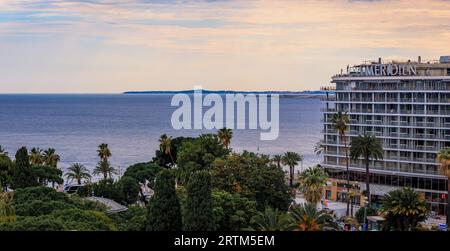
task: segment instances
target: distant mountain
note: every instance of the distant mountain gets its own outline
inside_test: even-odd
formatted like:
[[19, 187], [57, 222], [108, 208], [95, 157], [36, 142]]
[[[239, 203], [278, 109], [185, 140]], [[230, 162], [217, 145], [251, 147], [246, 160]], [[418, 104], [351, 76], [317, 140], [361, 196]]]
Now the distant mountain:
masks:
[[[293, 91], [245, 91], [223, 90], [209, 90], [203, 89], [202, 92], [204, 94], [208, 94], [212, 93], [219, 94], [268, 94], [291, 95], [322, 95], [326, 94], [326, 91], [314, 90], [316, 91], [297, 91], [299, 92]], [[180, 93], [187, 94], [194, 94], [194, 90], [181, 90], [179, 91], [129, 91], [122, 93], [125, 94], [176, 94]]]

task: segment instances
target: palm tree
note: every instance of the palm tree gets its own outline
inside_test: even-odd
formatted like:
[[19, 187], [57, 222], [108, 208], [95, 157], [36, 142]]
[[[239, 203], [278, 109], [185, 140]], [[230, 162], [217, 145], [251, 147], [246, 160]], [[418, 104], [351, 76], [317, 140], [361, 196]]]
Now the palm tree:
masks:
[[368, 199], [369, 205], [371, 201], [370, 186], [370, 174], [369, 165], [371, 160], [377, 160], [383, 158], [383, 149], [380, 140], [375, 137], [374, 135], [360, 135], [352, 139], [351, 143], [350, 152], [350, 157], [354, 160], [358, 160], [361, 156], [364, 160], [366, 171], [366, 195]]
[[323, 188], [326, 184], [328, 177], [327, 173], [318, 165], [312, 168], [309, 168], [305, 171], [301, 173], [300, 178], [300, 187], [304, 194], [306, 201], [311, 204], [316, 205], [321, 200], [323, 192]]
[[16, 215], [14, 207], [12, 204], [13, 202], [13, 198], [14, 194], [10, 192], [6, 192], [4, 193], [0, 193], [0, 223], [5, 222], [15, 222], [16, 220]]
[[447, 202], [447, 217], [446, 224], [447, 222], [447, 227], [450, 231], [450, 148], [445, 148], [440, 150], [437, 156], [437, 160], [440, 165], [440, 170], [441, 174], [447, 177], [447, 184], [448, 189]]
[[42, 150], [38, 148], [32, 148], [32, 150], [30, 152], [30, 163], [33, 165], [42, 165], [44, 162], [45, 158], [43, 150]]
[[223, 128], [218, 131], [218, 137], [224, 146], [228, 149], [230, 149], [229, 148], [233, 134], [232, 130], [227, 128]]
[[[344, 145], [345, 156], [346, 168], [347, 190], [347, 194], [351, 193], [350, 192], [350, 174], [349, 169], [348, 152], [347, 141], [346, 132], [348, 131], [349, 127], [350, 119], [347, 113], [343, 113], [339, 111], [340, 112], [335, 113], [331, 119], [334, 129], [338, 132], [340, 140]], [[347, 217], [349, 215], [349, 211], [350, 201], [348, 197], [347, 198], [347, 209], [346, 213]]]
[[55, 149], [51, 148], [50, 148], [46, 150], [45, 150], [43, 155], [44, 161], [44, 163], [48, 166], [55, 168], [57, 168], [57, 165], [60, 160], [60, 156], [57, 154], [56, 153]]
[[106, 180], [108, 177], [112, 178], [112, 174], [116, 174], [116, 169], [110, 165], [110, 163], [106, 161], [100, 161], [95, 168], [94, 167], [93, 174], [96, 175], [103, 174], [104, 179]]
[[295, 221], [297, 231], [312, 231], [333, 230], [337, 230], [338, 226], [333, 221], [333, 217], [322, 210], [318, 211], [315, 204], [304, 204], [292, 206], [290, 212]]
[[281, 212], [277, 209], [272, 209], [274, 208], [267, 207], [264, 212], [260, 212], [251, 219], [251, 223], [254, 227], [245, 230], [258, 231], [288, 231], [293, 230], [294, 226], [293, 224], [292, 217], [288, 214]]
[[0, 154], [3, 155], [8, 155], [8, 152], [6, 152], [6, 149], [0, 145]]
[[91, 178], [91, 176], [87, 168], [83, 165], [78, 163], [74, 163], [68, 168], [68, 172], [65, 175], [70, 181], [77, 180], [77, 182], [80, 186], [81, 184], [81, 180], [84, 179], [90, 180]]
[[272, 162], [276, 164], [279, 169], [281, 169], [282, 155], [274, 155], [272, 159]]
[[100, 161], [108, 162], [108, 158], [111, 157], [111, 153], [108, 147], [108, 144], [103, 143], [98, 146], [98, 151], [97, 149], [98, 157], [102, 160]]
[[169, 137], [165, 134], [164, 134], [160, 137], [159, 141], [160, 145], [160, 151], [167, 155], [171, 158], [172, 166], [175, 165], [174, 159], [172, 155], [172, 137], [169, 136]]
[[423, 194], [415, 191], [411, 188], [407, 187], [392, 191], [383, 197], [381, 210], [384, 214], [389, 225], [393, 226], [396, 230], [401, 231], [409, 231], [414, 230], [417, 226], [419, 222], [426, 220], [429, 211]]
[[297, 153], [293, 152], [287, 152], [283, 155], [282, 159], [282, 163], [285, 165], [289, 166], [290, 175], [290, 179], [289, 183], [292, 188], [293, 186], [294, 174], [295, 170], [295, 166], [297, 166], [299, 162], [303, 160], [303, 156]]

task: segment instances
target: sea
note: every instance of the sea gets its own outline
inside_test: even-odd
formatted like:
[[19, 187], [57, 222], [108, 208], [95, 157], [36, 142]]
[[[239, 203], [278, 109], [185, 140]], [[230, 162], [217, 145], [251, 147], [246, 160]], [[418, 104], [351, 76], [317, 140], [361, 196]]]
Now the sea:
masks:
[[[112, 165], [123, 171], [132, 164], [151, 160], [159, 146], [158, 141], [160, 135], [165, 134], [175, 137], [182, 136], [195, 136], [206, 133], [215, 133], [217, 130], [176, 130], [172, 128], [171, 121], [172, 113], [179, 107], [170, 105], [173, 95], [163, 94], [25, 94], [1, 94], [0, 99], [0, 143], [12, 158], [19, 147], [26, 146], [29, 150], [35, 146], [42, 149], [55, 148], [61, 159], [59, 166], [64, 170], [73, 163], [80, 163], [92, 170], [98, 162], [97, 147], [103, 143], [107, 143], [112, 153], [110, 160]], [[305, 159], [298, 168], [304, 168], [320, 163], [321, 158], [314, 153], [314, 146], [321, 138], [321, 114], [320, 109], [325, 106], [318, 97], [302, 97], [298, 96], [286, 97], [281, 96], [279, 102], [279, 137], [272, 141], [260, 141], [261, 130], [234, 129], [231, 144], [233, 151], [240, 152], [244, 150], [272, 155], [292, 151], [302, 154]]]

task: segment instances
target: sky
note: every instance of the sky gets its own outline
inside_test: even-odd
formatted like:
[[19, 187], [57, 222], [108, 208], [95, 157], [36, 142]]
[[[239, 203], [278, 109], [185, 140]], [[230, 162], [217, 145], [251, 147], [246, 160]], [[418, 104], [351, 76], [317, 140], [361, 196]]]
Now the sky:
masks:
[[230, 1], [222, 0], [72, 0], [0, 0], [0, 93], [116, 93], [126, 91], [191, 89], [195, 86], [201, 86], [206, 89], [261, 90], [316, 90], [329, 84], [331, 76], [347, 66], [380, 57], [387, 59], [416, 59], [420, 54], [424, 60], [438, 59], [442, 55], [450, 55], [450, 0], [353, 0], [341, 0], [306, 1], [296, 0], [263, 1], [243, 0]]

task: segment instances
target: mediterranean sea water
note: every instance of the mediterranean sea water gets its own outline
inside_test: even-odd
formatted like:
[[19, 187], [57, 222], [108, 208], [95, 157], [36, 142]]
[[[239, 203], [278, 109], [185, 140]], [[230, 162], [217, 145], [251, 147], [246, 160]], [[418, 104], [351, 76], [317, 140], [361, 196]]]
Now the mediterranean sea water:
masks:
[[[160, 95], [156, 94], [142, 95], [104, 94], [99, 95], [63, 94], [54, 95], [46, 94], [27, 95], [5, 94], [0, 96], [0, 144], [8, 151], [10, 156], [14, 157], [16, 150], [22, 146], [45, 148], [53, 147], [61, 157], [60, 167], [64, 169], [74, 162], [81, 163], [92, 169], [98, 161], [96, 150], [98, 145], [102, 143], [108, 143], [112, 153], [111, 162], [114, 166], [124, 169], [134, 163], [151, 160], [158, 145], [158, 139], [161, 134], [165, 133], [174, 137], [181, 136], [194, 136], [204, 133], [212, 133], [216, 131], [200, 130], [173, 130], [171, 124], [172, 113], [177, 107], [171, 107], [171, 95]], [[231, 145], [234, 151], [240, 152], [244, 150], [268, 154], [280, 154], [287, 151], [294, 151], [304, 155], [303, 167], [307, 167], [319, 163], [321, 159], [315, 155], [313, 150], [315, 143], [321, 139], [321, 116], [320, 109], [323, 105], [318, 98], [280, 98], [280, 128], [278, 140], [272, 141], [260, 141], [260, 130], [235, 130]]]

